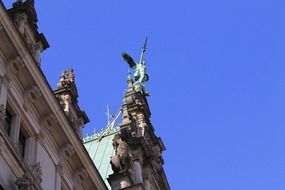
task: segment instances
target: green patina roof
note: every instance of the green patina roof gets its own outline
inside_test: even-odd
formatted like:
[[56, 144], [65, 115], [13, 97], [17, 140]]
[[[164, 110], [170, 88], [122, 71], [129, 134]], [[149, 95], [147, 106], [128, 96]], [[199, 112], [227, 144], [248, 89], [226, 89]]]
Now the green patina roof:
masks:
[[119, 133], [119, 129], [117, 128], [111, 128], [106, 130], [108, 130], [109, 131], [103, 130], [102, 132], [98, 133], [94, 133], [94, 135], [85, 137], [83, 140], [84, 145], [99, 172], [101, 176], [104, 180], [107, 186], [110, 188], [109, 184], [107, 180], [108, 176], [113, 173], [110, 162], [111, 156], [115, 155], [115, 151], [112, 144], [114, 136]]

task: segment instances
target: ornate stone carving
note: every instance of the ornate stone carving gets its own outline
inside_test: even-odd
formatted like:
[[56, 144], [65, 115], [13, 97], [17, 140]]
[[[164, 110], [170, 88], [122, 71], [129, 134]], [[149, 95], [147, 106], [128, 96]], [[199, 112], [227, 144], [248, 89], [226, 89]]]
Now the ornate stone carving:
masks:
[[33, 55], [37, 63], [40, 64], [41, 60], [40, 55], [42, 51], [43, 47], [42, 49], [42, 46], [40, 42], [37, 42], [34, 48], [34, 55]]
[[75, 152], [74, 147], [70, 144], [69, 144], [65, 145], [65, 146], [61, 148], [59, 153], [61, 161], [65, 161], [69, 159]]
[[65, 175], [63, 173], [63, 168], [61, 164], [60, 163], [56, 165], [56, 172], [61, 176]]
[[41, 122], [42, 127], [43, 126], [46, 126], [49, 131], [58, 121], [55, 115], [51, 113], [49, 115], [48, 113], [45, 117], [44, 115], [43, 118]]
[[15, 25], [16, 25], [18, 30], [21, 35], [23, 35], [25, 31], [25, 26], [27, 23], [27, 15], [23, 13], [21, 14], [19, 14], [15, 15], [14, 19]]
[[19, 190], [36, 190], [35, 186], [34, 181], [30, 173], [28, 172], [26, 172], [22, 177], [18, 177], [15, 183], [17, 185], [18, 189]]
[[61, 98], [63, 102], [64, 107], [64, 111], [68, 114], [70, 113], [70, 109], [71, 101], [70, 95], [66, 94], [67, 95], [62, 95]]
[[69, 69], [65, 71], [61, 74], [59, 83], [57, 85], [58, 88], [61, 88], [68, 85], [69, 84], [74, 82], [75, 76], [73, 70], [74, 69]]
[[8, 70], [8, 71], [10, 74], [11, 75], [17, 75], [25, 66], [25, 64], [23, 60], [20, 56], [18, 56], [13, 59], [9, 61]]
[[29, 106], [30, 105], [32, 104], [41, 97], [42, 94], [40, 90], [37, 86], [33, 86], [32, 88], [25, 93], [24, 98], [24, 105], [23, 105], [25, 110], [27, 111]]
[[116, 135], [113, 140], [113, 145], [116, 151], [116, 155], [114, 156], [112, 156], [111, 161], [112, 168], [115, 173], [120, 172], [127, 171], [130, 167], [130, 160], [128, 148], [128, 144], [124, 141], [117, 135]]
[[42, 169], [40, 165], [40, 162], [38, 162], [30, 167], [32, 173], [36, 178], [37, 182], [40, 183], [42, 182]]
[[78, 186], [82, 184], [87, 180], [88, 176], [88, 171], [87, 173], [86, 169], [83, 168], [78, 170], [74, 173], [73, 178], [75, 188], [76, 190]]

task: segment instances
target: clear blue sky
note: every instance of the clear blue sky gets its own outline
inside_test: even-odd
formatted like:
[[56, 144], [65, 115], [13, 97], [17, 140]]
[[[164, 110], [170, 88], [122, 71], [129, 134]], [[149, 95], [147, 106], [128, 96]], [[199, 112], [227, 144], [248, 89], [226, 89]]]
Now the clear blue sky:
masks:
[[[51, 46], [42, 56], [42, 67], [50, 84], [54, 88], [61, 72], [66, 68], [73, 67], [76, 73], [76, 80], [80, 94], [79, 103], [89, 116], [91, 121], [84, 130], [85, 134], [106, 125], [106, 104], [110, 105], [114, 114], [121, 104], [128, 67], [121, 57], [121, 51], [127, 51], [134, 57], [138, 58], [145, 36], [149, 35], [149, 48], [146, 56], [150, 79], [147, 86], [152, 95], [148, 98], [152, 113], [152, 121], [158, 135], [162, 137], [168, 149], [164, 154], [166, 172], [172, 189], [177, 190], [284, 190], [285, 186], [285, 23], [285, 0], [146, 0], [142, 1], [126, 0], [121, 1], [115, 0], [36, 0], [39, 22], [39, 30], [45, 34]], [[10, 7], [11, 1], [5, 0], [5, 4]]]

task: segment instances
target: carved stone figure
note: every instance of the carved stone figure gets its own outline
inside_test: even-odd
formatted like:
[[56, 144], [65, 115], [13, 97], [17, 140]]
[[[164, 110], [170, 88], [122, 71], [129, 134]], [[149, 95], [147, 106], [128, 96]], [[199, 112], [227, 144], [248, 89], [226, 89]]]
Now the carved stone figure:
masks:
[[74, 82], [75, 74], [74, 76], [73, 69], [69, 69], [65, 71], [61, 74], [61, 75], [59, 83], [57, 85], [58, 88], [65, 86], [70, 83]]
[[21, 35], [24, 35], [25, 26], [27, 23], [27, 15], [25, 14], [19, 14], [15, 16], [15, 23], [18, 28], [18, 32], [19, 31]]
[[71, 102], [70, 95], [66, 94], [68, 95], [62, 95], [61, 97], [63, 101], [64, 107], [64, 111], [67, 113], [71, 112], [70, 111], [70, 106]]
[[33, 174], [33, 175], [37, 177], [38, 178], [36, 178], [39, 183], [43, 182], [42, 181], [42, 169], [40, 163], [41, 162], [37, 162], [37, 163], [31, 166], [31, 171]]
[[34, 182], [32, 177], [30, 173], [26, 173], [22, 176], [24, 177], [21, 177], [17, 178], [17, 179], [15, 183], [17, 185], [19, 190], [32, 190], [36, 189], [32, 186], [34, 186]]
[[60, 149], [59, 153], [61, 161], [63, 162], [69, 159], [75, 152], [74, 148], [71, 144], [67, 144], [65, 145]]
[[127, 143], [120, 138], [119, 136], [115, 136], [114, 140], [113, 141], [113, 145], [116, 151], [116, 155], [111, 158], [111, 162], [112, 168], [114, 172], [120, 172], [127, 171], [130, 167], [130, 160], [129, 156], [128, 147]]

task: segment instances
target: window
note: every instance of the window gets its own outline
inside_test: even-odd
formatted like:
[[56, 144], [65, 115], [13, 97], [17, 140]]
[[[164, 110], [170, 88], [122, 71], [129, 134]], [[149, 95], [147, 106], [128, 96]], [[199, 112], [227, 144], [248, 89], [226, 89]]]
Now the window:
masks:
[[22, 157], [24, 158], [25, 153], [26, 139], [27, 139], [22, 130], [20, 128], [19, 136], [18, 145], [19, 151]]
[[7, 108], [6, 110], [6, 114], [4, 122], [4, 129], [8, 136], [9, 134], [10, 136], [11, 128], [12, 120], [12, 116], [8, 110]]

